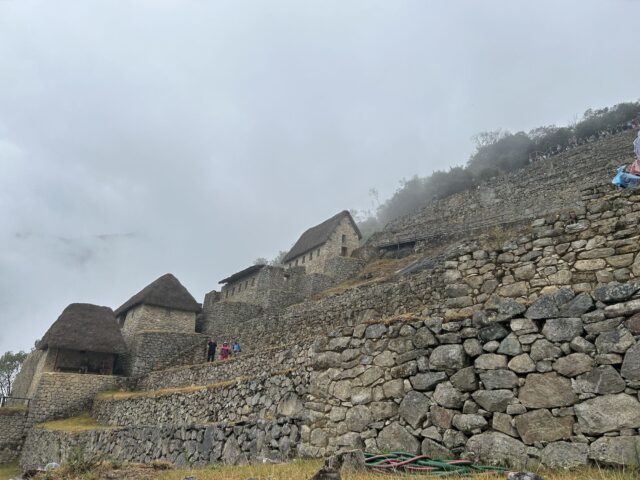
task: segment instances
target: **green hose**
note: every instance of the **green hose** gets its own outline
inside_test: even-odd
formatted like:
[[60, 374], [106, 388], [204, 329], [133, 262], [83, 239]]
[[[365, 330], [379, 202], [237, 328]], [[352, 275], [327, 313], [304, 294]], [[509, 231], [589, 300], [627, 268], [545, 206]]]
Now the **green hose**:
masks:
[[439, 477], [452, 476], [450, 475], [461, 476], [475, 475], [480, 473], [489, 474], [504, 474], [506, 470], [498, 467], [477, 465], [468, 460], [441, 460], [433, 459], [426, 455], [416, 455], [405, 452], [393, 452], [385, 454], [375, 454], [365, 453], [365, 463], [372, 471], [380, 473], [421, 473]]

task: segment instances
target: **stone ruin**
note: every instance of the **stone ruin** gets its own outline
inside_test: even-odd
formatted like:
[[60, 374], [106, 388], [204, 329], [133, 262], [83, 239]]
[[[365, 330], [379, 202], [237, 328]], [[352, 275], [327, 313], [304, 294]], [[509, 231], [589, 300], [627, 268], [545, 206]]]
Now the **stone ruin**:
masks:
[[[473, 192], [452, 199], [464, 211], [475, 208], [479, 216], [465, 238], [464, 228], [453, 225], [451, 233], [429, 213], [432, 207], [394, 223], [354, 255], [388, 257], [412, 254], [412, 263], [388, 279], [351, 281], [352, 286], [318, 298], [299, 298], [295, 303], [272, 309], [246, 302], [224, 302], [218, 297], [204, 300], [203, 312], [179, 318], [148, 309], [148, 322], [194, 322], [193, 331], [169, 333], [199, 336], [194, 344], [179, 347], [201, 352], [187, 364], [159, 364], [148, 358], [130, 375], [85, 375], [42, 371], [29, 410], [0, 411], [0, 460], [21, 454], [21, 465], [28, 469], [52, 461], [64, 461], [74, 448], [120, 460], [143, 462], [160, 459], [195, 468], [218, 462], [231, 464], [302, 457], [321, 457], [356, 447], [369, 451], [401, 450], [444, 458], [462, 457], [500, 465], [564, 468], [589, 464], [637, 466], [640, 462], [640, 223], [640, 192], [617, 191], [608, 185], [610, 167], [628, 160], [619, 150], [626, 133], [539, 162], [523, 170], [510, 188], [504, 177], [480, 188], [494, 189], [494, 197], [483, 192], [484, 205]], [[204, 363], [203, 325], [218, 338], [240, 339], [245, 353], [226, 362]], [[77, 435], [37, 425], [42, 421], [70, 416], [89, 409], [97, 428]], [[500, 200], [502, 193], [518, 187], [518, 198], [538, 197], [523, 210]], [[584, 181], [560, 186], [563, 170], [581, 165], [586, 173]], [[237, 310], [232, 322], [205, 313], [222, 302]], [[141, 329], [128, 337], [122, 329], [131, 353], [136, 335], [154, 335]], [[25, 378], [37, 370], [30, 358], [23, 368]], [[137, 364], [125, 356], [122, 366]]]

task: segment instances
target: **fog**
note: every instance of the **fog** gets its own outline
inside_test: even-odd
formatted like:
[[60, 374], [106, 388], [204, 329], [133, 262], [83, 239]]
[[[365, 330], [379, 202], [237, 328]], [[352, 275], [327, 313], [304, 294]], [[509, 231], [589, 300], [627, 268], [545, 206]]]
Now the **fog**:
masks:
[[303, 230], [346, 208], [371, 209], [370, 188], [376, 188], [382, 200], [393, 193], [401, 179], [465, 163], [473, 149], [472, 135], [490, 129], [526, 130], [540, 125], [572, 123], [585, 109], [637, 99], [640, 71], [632, 44], [640, 3], [628, 1], [373, 1], [209, 1], [185, 0], [59, 1], [0, 0], [0, 351], [30, 349], [69, 302], [87, 302], [116, 307], [160, 275], [172, 271], [199, 301], [223, 278], [250, 265], [256, 257], [272, 257], [291, 246]]

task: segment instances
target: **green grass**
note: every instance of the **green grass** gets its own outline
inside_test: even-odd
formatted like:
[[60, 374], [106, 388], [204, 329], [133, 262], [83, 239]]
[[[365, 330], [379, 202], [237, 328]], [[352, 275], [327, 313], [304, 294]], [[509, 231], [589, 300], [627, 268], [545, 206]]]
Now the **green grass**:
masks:
[[[286, 464], [264, 464], [244, 466], [233, 466], [213, 465], [201, 470], [190, 470], [186, 469], [174, 470], [165, 462], [153, 462], [147, 465], [131, 464], [114, 472], [112, 464], [105, 462], [95, 466], [92, 471], [82, 474], [76, 474], [64, 464], [62, 469], [53, 471], [46, 477], [36, 477], [52, 480], [103, 480], [113, 478], [125, 478], [129, 480], [182, 480], [186, 477], [192, 476], [200, 480], [246, 480], [250, 478], [258, 480], [306, 480], [312, 477], [324, 463], [320, 460], [297, 460]], [[571, 471], [561, 471], [541, 470], [536, 472], [546, 480], [636, 480], [638, 477], [636, 469], [600, 469], [595, 466]], [[355, 472], [342, 474], [342, 480], [415, 479], [436, 479], [437, 477], [421, 474], [395, 474], [383, 475], [371, 472]], [[481, 474], [473, 477], [456, 477], [474, 480], [503, 480], [506, 475]], [[4, 471], [0, 465], [0, 480], [5, 480], [16, 474], [15, 465], [5, 467]]]
[[[250, 477], [259, 480], [307, 480], [322, 466], [322, 461], [316, 460], [302, 460], [285, 464], [240, 466], [213, 466], [203, 470], [175, 470], [162, 473], [159, 478], [165, 480], [181, 480], [188, 476], [193, 476], [200, 480], [245, 480]], [[545, 480], [638, 480], [637, 470], [601, 469], [592, 467], [569, 471], [558, 471], [542, 470], [538, 472]], [[429, 475], [405, 474], [384, 475], [371, 472], [354, 473], [342, 474], [342, 480], [378, 480], [386, 478], [391, 479], [433, 479], [438, 478]], [[471, 477], [459, 477], [457, 478], [490, 479], [504, 479], [505, 475], [494, 475], [482, 474]]]
[[98, 424], [90, 415], [87, 411], [79, 416], [58, 420], [41, 423], [36, 425], [36, 428], [55, 431], [61, 431], [69, 433], [74, 433], [87, 431], [114, 428], [107, 426]]
[[0, 464], [0, 480], [7, 480], [13, 478], [17, 476], [21, 473], [18, 467], [17, 463], [12, 463], [10, 464]]

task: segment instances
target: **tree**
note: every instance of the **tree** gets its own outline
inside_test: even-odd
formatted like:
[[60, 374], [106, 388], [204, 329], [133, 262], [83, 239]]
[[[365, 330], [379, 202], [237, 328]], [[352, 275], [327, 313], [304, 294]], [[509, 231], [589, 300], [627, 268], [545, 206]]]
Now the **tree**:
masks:
[[256, 265], [264, 265], [268, 264], [268, 260], [266, 258], [262, 257], [258, 257], [258, 258], [254, 260], [253, 264]]
[[268, 262], [269, 265], [274, 266], [283, 266], [283, 260], [286, 255], [287, 255], [288, 251], [279, 251], [279, 252], [272, 260]]
[[9, 351], [0, 356], [0, 395], [5, 396], [9, 396], [11, 392], [12, 384], [22, 364], [27, 357], [27, 353], [22, 351], [15, 353]]

